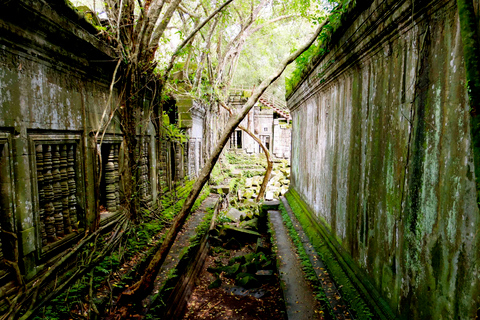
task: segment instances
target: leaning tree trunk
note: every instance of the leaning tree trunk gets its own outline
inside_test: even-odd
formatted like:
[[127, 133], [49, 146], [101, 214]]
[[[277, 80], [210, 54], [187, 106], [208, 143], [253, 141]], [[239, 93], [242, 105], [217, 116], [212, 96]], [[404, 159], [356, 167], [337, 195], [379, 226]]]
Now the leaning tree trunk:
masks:
[[162, 244], [152, 259], [140, 280], [131, 287], [126, 289], [123, 293], [120, 301], [124, 302], [128, 299], [131, 303], [132, 299], [138, 301], [149, 294], [153, 287], [156, 276], [170, 249], [173, 244], [178, 233], [181, 229], [203, 187], [208, 180], [211, 172], [229, 139], [231, 134], [255, 104], [271, 83], [272, 83], [282, 74], [286, 67], [311, 46], [318, 36], [320, 32], [328, 22], [326, 19], [316, 30], [313, 36], [302, 46], [282, 62], [273, 74], [262, 82], [254, 91], [238, 115], [230, 117], [216, 147], [212, 151], [210, 158], [206, 162], [185, 201], [181, 210], [174, 220]]

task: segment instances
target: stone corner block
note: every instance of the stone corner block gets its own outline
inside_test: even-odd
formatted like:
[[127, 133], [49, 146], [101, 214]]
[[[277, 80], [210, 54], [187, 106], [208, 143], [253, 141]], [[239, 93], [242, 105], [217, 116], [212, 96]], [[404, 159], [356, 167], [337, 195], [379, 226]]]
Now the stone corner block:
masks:
[[20, 232], [21, 236], [21, 241], [22, 255], [25, 256], [34, 251], [35, 251], [36, 247], [35, 238], [35, 229], [36, 228], [32, 227], [31, 228], [24, 230]]

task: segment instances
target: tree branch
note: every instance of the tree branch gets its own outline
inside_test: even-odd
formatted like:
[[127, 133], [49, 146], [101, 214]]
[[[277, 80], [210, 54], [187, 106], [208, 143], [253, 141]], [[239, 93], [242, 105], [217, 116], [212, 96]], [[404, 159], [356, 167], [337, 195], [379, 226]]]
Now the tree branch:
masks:
[[150, 38], [159, 17], [163, 8], [165, 1], [161, 0], [155, 1], [151, 7], [150, 4], [150, 0], [146, 3], [148, 3], [148, 10], [146, 5], [145, 12], [145, 17], [142, 21], [141, 26], [138, 32], [138, 37], [136, 42], [135, 51], [135, 56], [140, 56], [140, 54], [144, 49], [150, 42]]
[[165, 71], [163, 78], [164, 82], [168, 79], [170, 71], [172, 70], [176, 58], [180, 52], [185, 46], [197, 33], [209, 21], [224, 8], [234, 0], [227, 0], [226, 2], [210, 14], [203, 22], [198, 25], [182, 43], [178, 46], [176, 50], [172, 55], [171, 59], [167, 68]]
[[170, 5], [167, 9], [160, 24], [156, 27], [148, 43], [147, 52], [146, 58], [150, 61], [153, 57], [155, 52], [158, 46], [158, 43], [165, 30], [171, 19], [174, 13], [177, 9], [179, 5], [182, 0], [173, 0]]
[[204, 65], [207, 53], [207, 52], [210, 48], [211, 44], [211, 39], [219, 21], [218, 16], [217, 16], [212, 24], [206, 39], [204, 48], [201, 51], [201, 53], [199, 61], [197, 68], [193, 86], [194, 88], [199, 86], [201, 82], [201, 78]]

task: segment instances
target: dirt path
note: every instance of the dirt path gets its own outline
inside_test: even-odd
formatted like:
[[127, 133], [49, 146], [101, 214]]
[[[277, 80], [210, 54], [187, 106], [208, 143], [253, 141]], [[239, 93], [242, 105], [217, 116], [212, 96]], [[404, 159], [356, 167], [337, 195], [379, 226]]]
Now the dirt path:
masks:
[[265, 284], [258, 288], [247, 290], [243, 288], [235, 286], [233, 279], [229, 279], [221, 275], [222, 285], [217, 288], [209, 288], [209, 285], [216, 279], [214, 275], [206, 270], [209, 268], [215, 266], [216, 262], [221, 260], [223, 264], [227, 264], [229, 259], [233, 257], [237, 257], [252, 252], [251, 247], [248, 245], [239, 250], [224, 250], [220, 251], [214, 250], [207, 258], [203, 269], [198, 279], [198, 284], [194, 291], [188, 303], [186, 313], [183, 320], [195, 320], [199, 319], [214, 320], [226, 319], [251, 320], [285, 320], [285, 312], [280, 285], [277, 278], [272, 283]]

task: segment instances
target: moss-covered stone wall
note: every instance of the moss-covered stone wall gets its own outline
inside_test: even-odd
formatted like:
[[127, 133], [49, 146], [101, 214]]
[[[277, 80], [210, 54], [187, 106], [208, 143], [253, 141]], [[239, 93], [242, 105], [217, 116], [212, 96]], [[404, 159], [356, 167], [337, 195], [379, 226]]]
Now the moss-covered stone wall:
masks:
[[[48, 267], [47, 263], [72, 246], [83, 236], [83, 230], [96, 228], [99, 214], [96, 207], [94, 186], [97, 167], [95, 160], [98, 148], [93, 137], [108, 117], [118, 97], [115, 89], [108, 105], [111, 81], [116, 63], [116, 55], [112, 48], [96, 37], [97, 30], [84, 21], [71, 20], [76, 16], [75, 11], [64, 3], [58, 2], [51, 6], [42, 1], [18, 0], [5, 3], [0, 11], [0, 160], [2, 164], [0, 218], [0, 227], [17, 235], [17, 244], [11, 235], [0, 233], [0, 239], [6, 259], [14, 261], [13, 250], [18, 249], [20, 270], [28, 282]], [[65, 234], [57, 232], [57, 237], [45, 236], [45, 216], [43, 199], [48, 199], [42, 187], [42, 175], [46, 170], [40, 157], [48, 154], [53, 168], [50, 183], [53, 187], [53, 202], [56, 215], [59, 210], [75, 212], [76, 219], [72, 220], [71, 230]], [[114, 118], [107, 130], [100, 152], [105, 163], [110, 161], [110, 180], [119, 186], [119, 177], [114, 176], [123, 157], [118, 154], [123, 139], [118, 119]], [[14, 290], [10, 282], [15, 283], [15, 277], [9, 274], [13, 269], [6, 267], [0, 260], [0, 298]], [[155, 197], [156, 189], [156, 161], [147, 161], [151, 189], [147, 192]], [[155, 131], [150, 123], [146, 147], [150, 156], [156, 155], [154, 139]], [[105, 193], [109, 191], [115, 200], [121, 195], [121, 189], [104, 187]], [[68, 188], [75, 189], [75, 193], [69, 194]], [[118, 207], [119, 201], [113, 200], [114, 207]], [[103, 200], [109, 198], [104, 193]], [[73, 151], [67, 156], [67, 150]]]
[[[474, 319], [480, 306], [480, 215], [477, 205], [469, 123], [469, 111], [458, 14], [455, 1], [374, 1], [372, 5], [334, 35], [327, 54], [289, 97], [288, 104], [293, 116], [292, 149], [292, 186], [307, 204], [318, 220], [325, 222], [333, 238], [345, 249], [369, 280], [402, 319]], [[480, 4], [475, 0], [475, 9]]]

